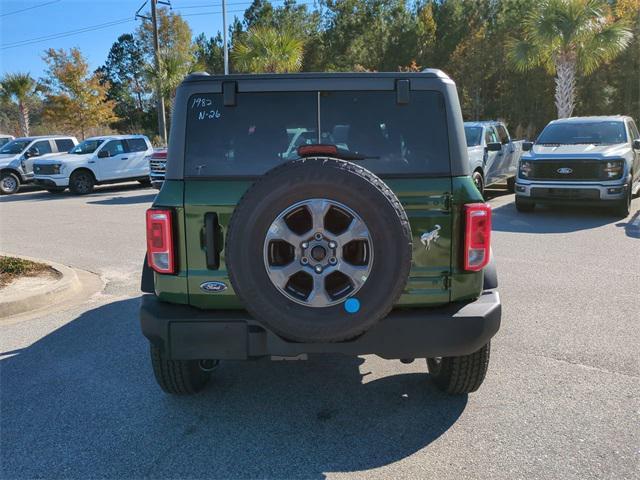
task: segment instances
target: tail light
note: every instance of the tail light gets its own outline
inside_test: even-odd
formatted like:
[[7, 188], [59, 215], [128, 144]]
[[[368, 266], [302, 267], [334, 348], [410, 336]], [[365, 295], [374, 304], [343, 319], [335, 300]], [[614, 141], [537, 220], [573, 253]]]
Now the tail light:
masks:
[[148, 264], [155, 272], [166, 274], [176, 274], [175, 252], [174, 252], [172, 211], [165, 209], [148, 209], [146, 213], [147, 251]]
[[465, 222], [464, 269], [470, 271], [479, 271], [487, 265], [490, 259], [491, 216], [491, 208], [488, 204], [482, 203], [476, 203], [464, 205]]

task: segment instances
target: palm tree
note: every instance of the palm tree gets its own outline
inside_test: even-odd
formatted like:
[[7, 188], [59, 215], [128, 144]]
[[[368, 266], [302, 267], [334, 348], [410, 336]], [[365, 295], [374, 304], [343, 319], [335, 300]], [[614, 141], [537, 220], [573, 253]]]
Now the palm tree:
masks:
[[193, 58], [188, 58], [178, 51], [162, 49], [159, 53], [159, 71], [152, 65], [145, 66], [145, 73], [150, 82], [157, 86], [157, 80], [160, 80], [162, 97], [168, 105], [172, 106], [176, 90], [186, 75], [193, 71], [194, 65], [192, 62]]
[[302, 61], [304, 42], [289, 30], [278, 30], [272, 27], [256, 26], [248, 30], [238, 42], [233, 46], [232, 59], [237, 70], [244, 72], [257, 73], [282, 73], [298, 71], [302, 68]]
[[1, 87], [0, 91], [3, 96], [18, 105], [18, 109], [20, 114], [19, 119], [20, 128], [23, 136], [29, 136], [30, 120], [30, 116], [29, 103], [35, 93], [38, 86], [37, 82], [27, 73], [17, 73], [13, 74], [7, 74], [0, 82]]
[[608, 4], [602, 0], [542, 0], [523, 20], [523, 40], [512, 40], [509, 45], [509, 59], [516, 69], [523, 72], [541, 65], [551, 74], [555, 74], [556, 78], [555, 102], [559, 118], [571, 117], [575, 104], [576, 75], [578, 71], [588, 75], [598, 68], [601, 64], [609, 61], [623, 51], [630, 42], [632, 35], [622, 22], [613, 20]]

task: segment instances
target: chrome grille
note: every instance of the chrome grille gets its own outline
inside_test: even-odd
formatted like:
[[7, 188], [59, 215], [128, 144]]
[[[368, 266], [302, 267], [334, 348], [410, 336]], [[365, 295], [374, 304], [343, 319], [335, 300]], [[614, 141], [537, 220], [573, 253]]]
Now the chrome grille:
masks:
[[162, 160], [152, 159], [150, 161], [150, 169], [152, 173], [160, 173], [164, 174], [166, 170], [166, 160]]

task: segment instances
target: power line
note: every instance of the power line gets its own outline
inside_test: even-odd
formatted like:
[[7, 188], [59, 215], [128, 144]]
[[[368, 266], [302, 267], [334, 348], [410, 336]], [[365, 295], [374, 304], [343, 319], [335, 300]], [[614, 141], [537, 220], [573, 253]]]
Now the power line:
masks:
[[58, 3], [62, 0], [54, 0], [47, 2], [33, 6], [10, 12], [6, 13], [0, 14], [0, 17], [3, 17], [20, 13], [52, 4]]
[[[43, 42], [77, 35], [103, 29], [122, 24], [134, 22], [136, 19], [124, 18], [100, 24], [85, 27], [78, 29], [48, 35], [44, 36], [21, 40], [0, 45], [0, 50], [4, 50], [21, 47]], [[223, 11], [211, 11], [195, 13], [190, 13], [182, 14], [178, 11], [174, 10], [183, 17], [200, 16], [207, 16], [220, 15]], [[234, 10], [228, 10], [227, 13], [244, 13], [247, 9], [236, 9]], [[311, 0], [307, 2], [299, 2], [296, 4], [303, 5], [313, 3]], [[234, 2], [237, 5], [242, 3]]]
[[32, 38], [1, 45], [0, 49], [4, 50], [33, 44], [80, 34], [102, 29], [125, 23], [133, 22], [136, 20], [129, 18], [125, 19], [121, 19], [96, 25], [84, 27], [79, 29], [62, 32], [45, 36]]

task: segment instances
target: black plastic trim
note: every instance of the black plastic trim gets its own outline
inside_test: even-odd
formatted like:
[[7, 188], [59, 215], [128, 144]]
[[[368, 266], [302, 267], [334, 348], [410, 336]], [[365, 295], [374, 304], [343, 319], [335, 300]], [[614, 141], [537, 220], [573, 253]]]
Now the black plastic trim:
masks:
[[340, 353], [350, 355], [374, 354], [389, 359], [466, 355], [476, 351], [488, 342], [498, 330], [501, 322], [501, 303], [497, 290], [485, 290], [477, 300], [467, 303], [455, 303], [436, 308], [402, 309], [395, 310], [369, 330], [354, 340], [332, 343], [298, 343], [283, 339], [255, 320], [245, 310], [201, 310], [190, 306], [160, 302], [155, 295], [143, 295], [140, 310], [142, 332], [150, 341], [162, 348], [174, 359], [244, 359], [271, 355], [280, 356], [295, 356], [305, 353]]
[[141, 291], [144, 293], [154, 293], [155, 289], [154, 278], [153, 270], [149, 267], [147, 259], [147, 255], [145, 254], [142, 271], [141, 284]]

